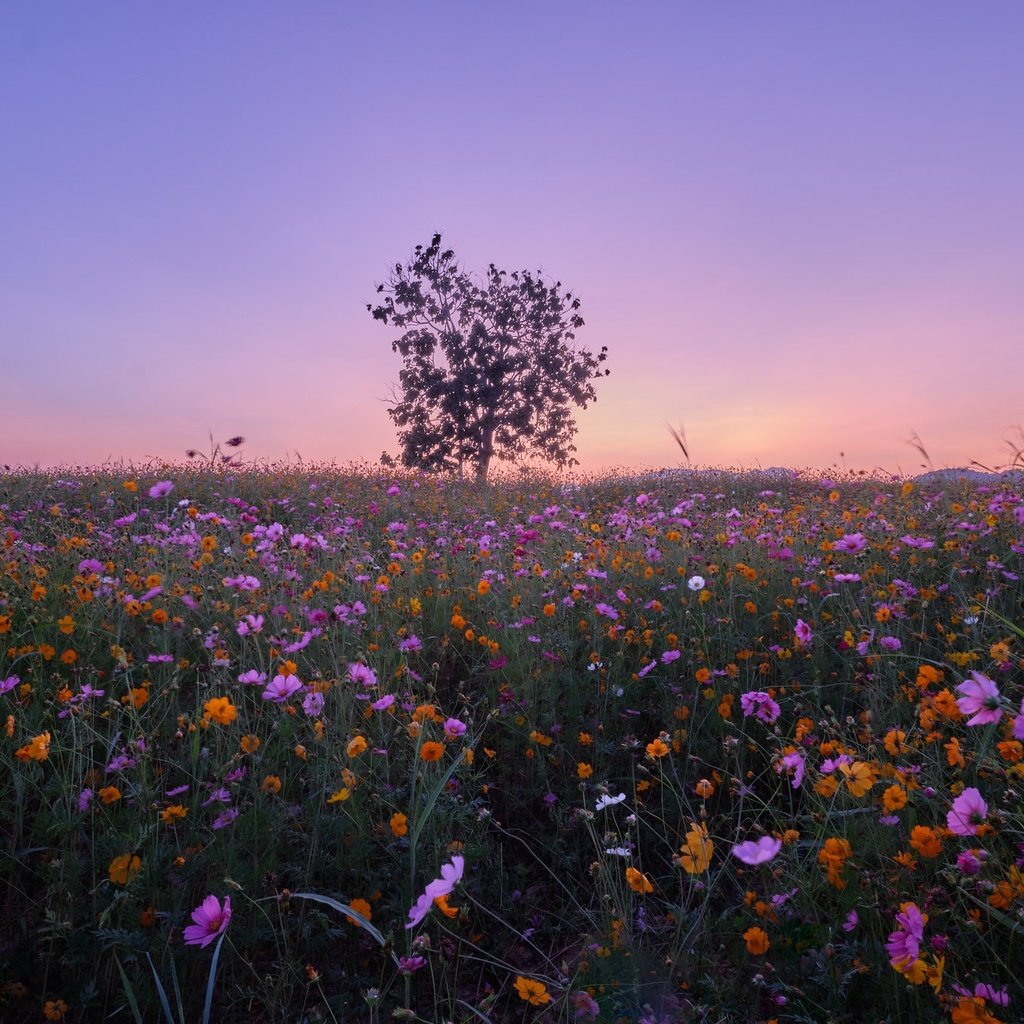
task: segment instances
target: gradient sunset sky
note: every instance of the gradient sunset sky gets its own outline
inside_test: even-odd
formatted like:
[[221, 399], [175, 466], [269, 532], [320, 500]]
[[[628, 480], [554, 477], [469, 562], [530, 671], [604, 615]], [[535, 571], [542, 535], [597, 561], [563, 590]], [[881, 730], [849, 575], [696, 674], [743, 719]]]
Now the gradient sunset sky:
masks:
[[675, 466], [682, 458], [664, 424], [684, 425], [694, 465], [918, 470], [922, 460], [906, 441], [916, 431], [937, 465], [1004, 464], [1024, 408], [1024, 5], [1016, 0], [961, 2], [387, 2], [3, 2], [0, 23], [0, 464], [69, 466], [183, 457], [185, 449], [243, 433], [249, 457], [346, 462], [398, 453], [386, 402], [401, 365], [389, 346], [394, 334], [365, 311], [390, 267], [439, 230], [468, 270], [539, 268], [582, 298], [580, 344], [610, 352], [597, 403], [579, 414], [578, 454], [583, 470]]

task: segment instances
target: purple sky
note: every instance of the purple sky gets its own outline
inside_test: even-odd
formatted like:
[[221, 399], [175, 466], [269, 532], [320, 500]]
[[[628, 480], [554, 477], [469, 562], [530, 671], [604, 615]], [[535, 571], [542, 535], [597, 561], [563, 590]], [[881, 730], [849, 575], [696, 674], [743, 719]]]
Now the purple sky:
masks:
[[539, 267], [582, 298], [580, 344], [610, 352], [597, 403], [579, 414], [578, 454], [584, 469], [678, 465], [680, 457], [664, 423], [684, 424], [695, 465], [917, 469], [921, 460], [906, 441], [916, 430], [937, 464], [1004, 463], [1024, 416], [1024, 3], [773, 3], [185, 2], [172, 5], [5, 0], [0, 26], [0, 464], [98, 464], [110, 459], [181, 458], [186, 448], [243, 433], [248, 456], [348, 462], [398, 452], [385, 400], [401, 366], [388, 330], [364, 310], [388, 269], [439, 230], [468, 269]]

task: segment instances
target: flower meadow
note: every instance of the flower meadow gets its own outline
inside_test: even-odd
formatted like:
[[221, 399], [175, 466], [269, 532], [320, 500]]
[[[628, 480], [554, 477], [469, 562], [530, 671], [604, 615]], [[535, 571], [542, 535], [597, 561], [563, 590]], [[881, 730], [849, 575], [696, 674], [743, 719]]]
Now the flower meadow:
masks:
[[887, 1022], [1024, 1020], [1024, 815], [1020, 800], [1024, 771], [1024, 494], [1018, 482], [937, 482], [710, 471], [569, 480], [521, 475], [484, 484], [354, 467], [208, 468], [165, 466], [5, 474], [0, 495], [0, 849], [5, 927], [0, 938], [0, 1017], [5, 1021], [300, 1021]]

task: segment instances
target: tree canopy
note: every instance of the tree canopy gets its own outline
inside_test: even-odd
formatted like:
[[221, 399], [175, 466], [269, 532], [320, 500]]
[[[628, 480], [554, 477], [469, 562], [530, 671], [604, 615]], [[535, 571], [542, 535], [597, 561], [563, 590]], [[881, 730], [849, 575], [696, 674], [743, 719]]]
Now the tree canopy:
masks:
[[599, 367], [607, 358], [606, 346], [597, 354], [574, 346], [575, 332], [584, 325], [578, 297], [529, 270], [508, 272], [490, 264], [483, 280], [476, 279], [458, 266], [453, 249], [443, 249], [439, 232], [428, 246], [417, 245], [410, 263], [395, 265], [385, 282], [377, 286], [381, 304], [367, 306], [374, 319], [405, 331], [391, 346], [405, 361], [389, 414], [398, 429], [403, 465], [431, 470], [472, 470], [485, 479], [492, 461], [536, 456], [561, 468], [577, 463], [573, 441], [577, 429], [571, 407], [585, 408], [596, 399], [594, 381], [610, 372]]

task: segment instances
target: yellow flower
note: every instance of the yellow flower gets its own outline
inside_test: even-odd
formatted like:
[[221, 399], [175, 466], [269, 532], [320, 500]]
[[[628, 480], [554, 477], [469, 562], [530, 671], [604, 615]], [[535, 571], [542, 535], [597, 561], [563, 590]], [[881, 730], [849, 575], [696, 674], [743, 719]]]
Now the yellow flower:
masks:
[[629, 885], [635, 892], [642, 893], [648, 893], [653, 892], [653, 885], [645, 875], [635, 868], [628, 866], [625, 870], [626, 878]]
[[141, 860], [136, 854], [128, 853], [115, 857], [108, 866], [108, 876], [111, 882], [122, 885], [126, 885], [137, 875], [141, 868]]
[[237, 709], [230, 701], [229, 697], [215, 697], [204, 703], [203, 708], [210, 719], [221, 725], [229, 725], [237, 716]]
[[350, 788], [343, 787], [330, 795], [327, 800], [327, 803], [331, 804], [345, 801], [349, 799], [351, 794]]
[[541, 1006], [551, 1001], [551, 997], [544, 983], [518, 975], [515, 982], [515, 988], [520, 998], [533, 1006]]
[[708, 838], [706, 826], [691, 822], [691, 828], [686, 834], [686, 840], [676, 861], [687, 873], [694, 874], [702, 873], [707, 870], [714, 852], [714, 843]]

